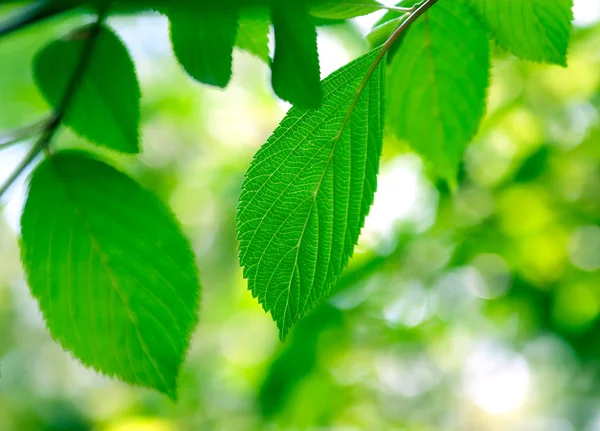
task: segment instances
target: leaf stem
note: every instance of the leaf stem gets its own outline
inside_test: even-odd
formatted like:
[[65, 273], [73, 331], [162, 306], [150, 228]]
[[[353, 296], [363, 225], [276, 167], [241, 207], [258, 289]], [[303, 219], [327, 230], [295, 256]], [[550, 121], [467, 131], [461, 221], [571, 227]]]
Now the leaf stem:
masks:
[[102, 25], [106, 16], [104, 12], [100, 12], [89, 30], [81, 55], [66, 89], [59, 103], [51, 117], [43, 129], [40, 136], [23, 160], [0, 188], [0, 197], [4, 196], [3, 195], [25, 170], [35, 159], [42, 150], [48, 152], [49, 145], [64, 117], [75, 95], [78, 86], [92, 57], [96, 42], [102, 28]]
[[352, 115], [352, 113], [357, 103], [369, 80], [379, 64], [389, 50], [398, 39], [407, 29], [411, 24], [434, 5], [439, 0], [424, 0], [420, 3], [415, 5], [414, 9], [409, 15], [390, 36], [382, 46], [379, 53], [372, 63], [359, 87], [355, 96], [349, 108], [348, 113], [343, 122], [337, 137], [342, 134]]

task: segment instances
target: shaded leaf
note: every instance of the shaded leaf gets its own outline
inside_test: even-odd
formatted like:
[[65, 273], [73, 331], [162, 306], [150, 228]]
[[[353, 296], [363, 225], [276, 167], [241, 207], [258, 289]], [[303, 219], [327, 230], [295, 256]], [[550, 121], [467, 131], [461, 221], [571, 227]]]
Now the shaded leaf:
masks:
[[237, 11], [233, 9], [226, 11], [181, 11], [170, 13], [170, 31], [173, 50], [179, 62], [190, 76], [203, 83], [220, 87], [226, 87], [232, 75], [232, 55], [235, 43], [238, 23]]
[[317, 108], [321, 103], [322, 95], [319, 62], [317, 50], [317, 35], [315, 26], [307, 12], [305, 7], [299, 4], [291, 4], [283, 6], [272, 7], [272, 19], [275, 36], [275, 52], [272, 67], [272, 85], [275, 92], [279, 97], [301, 108]]
[[[134, 65], [124, 44], [109, 28], [103, 27], [98, 36], [91, 59], [81, 78], [63, 122], [79, 134], [97, 144], [126, 153], [139, 153], [140, 92]], [[91, 26], [85, 26], [61, 39], [52, 42], [39, 51], [34, 60], [34, 76], [39, 89], [50, 105], [56, 108], [62, 99], [69, 82], [72, 78], [86, 42]]]
[[323, 81], [324, 103], [318, 111], [292, 108], [268, 141], [257, 153], [246, 175], [237, 215], [237, 227], [240, 244], [240, 261], [252, 293], [276, 321], [283, 339], [293, 324], [328, 294], [351, 256], [366, 215], [373, 200], [382, 142], [382, 115], [384, 72], [383, 61], [375, 68], [371, 77], [360, 91], [364, 78], [380, 51], [374, 51], [348, 64]]
[[236, 42], [237, 47], [250, 53], [263, 60], [267, 63], [270, 63], [269, 41], [270, 23], [268, 16], [266, 13], [264, 15], [254, 11], [252, 12], [243, 14], [240, 18], [238, 24], [238, 28]]
[[400, 48], [391, 62], [388, 79], [387, 106], [389, 127], [400, 137], [404, 139], [428, 161], [438, 175], [451, 181], [455, 179], [457, 169], [465, 148], [476, 132], [485, 110], [485, 100], [489, 79], [490, 60], [488, 39], [485, 31], [472, 13], [471, 8], [464, 0], [458, 0], [451, 2], [439, 2], [409, 27]]
[[51, 335], [85, 364], [109, 376], [115, 376], [126, 382], [154, 388], [175, 399], [176, 393], [176, 378], [197, 319], [199, 284], [193, 253], [174, 216], [158, 199], [121, 172], [83, 153], [68, 151], [55, 154], [44, 161], [33, 173], [27, 200], [22, 217], [22, 259], [31, 291], [37, 300]]

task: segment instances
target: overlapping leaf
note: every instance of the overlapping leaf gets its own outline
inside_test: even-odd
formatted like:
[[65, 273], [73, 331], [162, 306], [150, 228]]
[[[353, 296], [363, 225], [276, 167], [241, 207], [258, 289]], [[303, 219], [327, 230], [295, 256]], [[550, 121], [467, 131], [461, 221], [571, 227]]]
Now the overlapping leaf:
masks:
[[489, 80], [490, 57], [487, 35], [465, 0], [439, 2], [410, 27], [390, 65], [387, 102], [389, 127], [400, 137], [407, 140], [431, 165], [439, 176], [453, 181], [465, 148], [477, 130], [485, 110], [485, 98]]
[[236, 9], [219, 11], [175, 11], [170, 14], [170, 27], [173, 50], [180, 63], [190, 76], [203, 83], [220, 87], [226, 87], [232, 75], [232, 57], [238, 26], [238, 14]]
[[487, 26], [501, 46], [508, 50], [518, 57], [530, 60], [566, 65], [566, 57], [571, 27], [573, 0], [471, 0], [473, 4], [485, 21]]
[[199, 290], [198, 276], [192, 252], [173, 215], [158, 199], [125, 175], [105, 164], [80, 152], [60, 152], [46, 159], [33, 173], [28, 196], [22, 217], [22, 259], [32, 293], [36, 298], [52, 336], [84, 363], [105, 374], [117, 377], [127, 382], [154, 388], [174, 398], [178, 371], [197, 317]]
[[319, 61], [317, 50], [317, 35], [315, 26], [304, 5], [291, 3], [284, 5], [279, 5], [272, 8], [272, 19], [275, 36], [275, 52], [272, 67], [272, 85], [275, 92], [279, 97], [301, 108], [316, 108], [320, 105], [322, 96]]
[[237, 215], [237, 227], [240, 244], [240, 260], [251, 291], [277, 323], [282, 339], [297, 320], [327, 295], [351, 256], [374, 194], [382, 141], [382, 114], [384, 74], [384, 62], [380, 63], [362, 90], [364, 78], [377, 55], [375, 50], [342, 68], [323, 81], [324, 101], [318, 111], [292, 108], [268, 141], [257, 153], [246, 175]]
[[235, 43], [237, 47], [250, 53], [261, 59], [267, 63], [270, 63], [269, 41], [270, 23], [268, 13], [261, 13], [261, 10], [253, 10], [242, 14], [238, 22], [238, 29]]
[[[80, 80], [63, 122], [84, 137], [97, 144], [116, 150], [128, 153], [139, 152], [140, 91], [133, 63], [126, 48], [118, 37], [108, 27], [103, 27], [97, 37], [89, 63]], [[87, 26], [75, 31], [61, 39], [51, 42], [38, 53], [34, 61], [34, 77], [41, 92], [51, 106], [58, 107], [74, 74], [91, 27]]]

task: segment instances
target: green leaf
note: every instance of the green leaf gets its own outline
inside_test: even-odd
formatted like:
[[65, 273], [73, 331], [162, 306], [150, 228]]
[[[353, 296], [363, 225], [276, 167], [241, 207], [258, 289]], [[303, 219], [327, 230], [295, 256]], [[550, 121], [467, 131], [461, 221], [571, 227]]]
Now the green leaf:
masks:
[[272, 85], [275, 92], [279, 97], [301, 108], [316, 108], [320, 106], [322, 97], [319, 62], [317, 50], [317, 35], [315, 26], [307, 12], [305, 7], [299, 4], [291, 4], [283, 6], [272, 7], [272, 19], [275, 36], [275, 52], [272, 67]]
[[567, 58], [567, 51], [572, 25], [572, 0], [471, 0], [476, 9], [484, 19], [485, 23], [500, 45], [518, 57], [532, 61], [554, 63], [559, 65], [566, 66]]
[[266, 63], [270, 63], [269, 41], [270, 23], [267, 13], [264, 15], [256, 13], [245, 13], [240, 18], [238, 24], [237, 38], [235, 43], [237, 47], [248, 52], [265, 61]]
[[375, 0], [323, 0], [310, 7], [310, 14], [316, 17], [326, 19], [348, 19], [373, 13], [382, 9], [383, 5]]
[[[126, 48], [119, 38], [107, 27], [103, 27], [99, 34], [89, 63], [81, 78], [63, 122], [80, 135], [99, 145], [126, 153], [139, 153], [140, 95], [139, 86], [133, 63]], [[52, 42], [44, 47], [35, 57], [33, 67], [34, 77], [41, 92], [50, 105], [55, 108], [59, 105], [78, 63], [91, 26], [80, 28], [61, 39]]]
[[124, 174], [84, 153], [67, 151], [50, 156], [33, 173], [22, 218], [22, 259], [32, 293], [37, 299], [51, 335], [85, 364], [109, 376], [115, 376], [127, 382], [157, 389], [172, 398], [176, 397], [176, 378], [197, 319], [199, 296], [199, 281], [192, 251], [173, 214], [153, 195]]
[[235, 8], [227, 11], [174, 12], [169, 15], [171, 38], [173, 50], [179, 62], [190, 76], [203, 83], [220, 87], [226, 87], [232, 75], [232, 55], [236, 39], [238, 17]]
[[486, 91], [489, 84], [490, 63], [489, 44], [485, 31], [472, 13], [471, 8], [464, 0], [456, 0], [452, 2], [441, 1], [410, 26], [399, 49], [391, 62], [388, 78], [387, 113], [389, 126], [399, 137], [404, 139], [431, 164], [436, 174], [453, 182], [465, 148], [476, 132], [485, 110]]
[[370, 46], [375, 47], [380, 45], [384, 43], [405, 20], [406, 20], [409, 15], [405, 14], [387, 21], [385, 21], [373, 27], [373, 28], [365, 37]]
[[373, 70], [373, 74], [361, 90], [364, 78], [380, 50], [363, 56], [340, 69], [323, 81], [324, 101], [319, 110], [292, 108], [267, 142], [257, 153], [246, 175], [237, 215], [237, 228], [240, 245], [240, 261], [252, 293], [276, 321], [283, 340], [293, 324], [327, 295], [351, 257], [366, 215], [373, 200], [382, 142], [382, 123], [384, 72], [383, 61]]

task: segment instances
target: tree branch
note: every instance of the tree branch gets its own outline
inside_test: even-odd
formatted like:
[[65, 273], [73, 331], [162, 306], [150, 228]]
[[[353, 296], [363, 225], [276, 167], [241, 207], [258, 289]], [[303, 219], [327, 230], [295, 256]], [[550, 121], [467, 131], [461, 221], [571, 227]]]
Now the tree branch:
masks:
[[0, 38], [13, 32], [27, 27], [38, 22], [75, 8], [76, 6], [75, 2], [67, 3], [69, 2], [57, 2], [49, 0], [40, 0], [21, 9], [15, 16], [10, 18], [4, 22], [0, 23]]
[[47, 149], [58, 128], [67, 112], [75, 94], [78, 86], [92, 57], [96, 42], [102, 28], [105, 16], [102, 12], [98, 16], [96, 21], [89, 30], [85, 44], [82, 50], [81, 56], [60, 102], [56, 108], [51, 118], [46, 124], [40, 136], [35, 144], [30, 150], [24, 159], [0, 188], [0, 196], [1, 198], [14, 182], [35, 159], [42, 150]]

